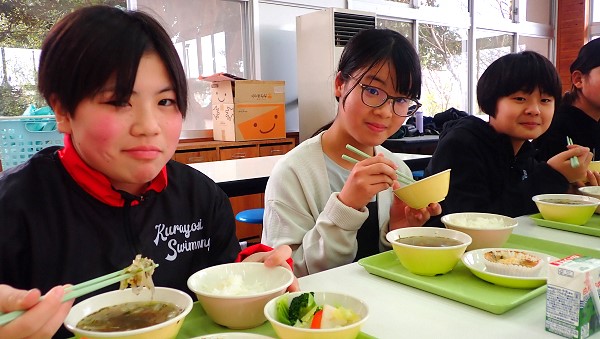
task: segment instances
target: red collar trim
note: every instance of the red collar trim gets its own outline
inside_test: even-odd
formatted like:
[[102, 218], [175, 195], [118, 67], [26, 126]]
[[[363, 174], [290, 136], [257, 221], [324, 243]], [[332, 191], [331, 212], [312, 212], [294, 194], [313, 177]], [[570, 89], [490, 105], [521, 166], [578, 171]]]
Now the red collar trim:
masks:
[[[89, 167], [80, 157], [74, 148], [69, 134], [65, 134], [64, 139], [64, 148], [58, 151], [59, 157], [64, 167], [74, 180], [88, 193], [105, 204], [116, 207], [124, 206], [125, 201], [121, 193], [113, 188], [111, 184], [104, 174]], [[164, 190], [167, 185], [167, 171], [165, 166], [157, 176], [152, 180], [144, 193], [152, 190], [158, 192]], [[133, 200], [132, 205], [140, 204], [138, 200]]]

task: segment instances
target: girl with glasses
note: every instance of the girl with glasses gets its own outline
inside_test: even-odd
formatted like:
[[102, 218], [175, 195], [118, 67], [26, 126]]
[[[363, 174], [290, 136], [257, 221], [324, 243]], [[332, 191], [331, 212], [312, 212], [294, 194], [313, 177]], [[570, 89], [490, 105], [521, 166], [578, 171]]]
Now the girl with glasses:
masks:
[[[418, 57], [411, 43], [397, 32], [385, 29], [369, 29], [358, 32], [346, 45], [340, 59], [335, 79], [334, 92], [339, 105], [335, 120], [322, 128], [311, 138], [303, 142], [279, 161], [273, 170], [266, 188], [262, 242], [271, 246], [288, 245], [293, 249], [295, 274], [301, 276], [343, 265], [390, 248], [384, 236], [387, 232], [399, 227], [420, 226], [432, 216], [442, 212], [437, 202], [419, 210], [412, 209], [394, 196], [393, 189], [399, 188], [396, 170], [412, 177], [409, 167], [392, 153], [379, 145], [398, 130], [408, 116], [414, 114], [420, 105], [421, 71]], [[347, 143], [372, 156], [355, 164], [342, 159], [342, 155], [359, 157], [346, 149]]]

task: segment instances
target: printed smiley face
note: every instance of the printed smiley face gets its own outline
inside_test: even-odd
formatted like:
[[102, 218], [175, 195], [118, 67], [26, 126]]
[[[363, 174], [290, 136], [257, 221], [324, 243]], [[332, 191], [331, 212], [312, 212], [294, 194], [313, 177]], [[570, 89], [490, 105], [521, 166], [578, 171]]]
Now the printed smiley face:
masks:
[[284, 105], [266, 105], [262, 107], [269, 109], [264, 113], [239, 124], [238, 127], [245, 140], [272, 138], [276, 138], [285, 137]]
[[233, 91], [233, 84], [229, 81], [222, 81], [220, 82], [216, 82], [211, 84], [210, 90], [211, 94], [211, 101], [213, 105], [226, 104], [234, 104]]
[[222, 103], [226, 102], [228, 94], [226, 91], [221, 91], [217, 90], [213, 92], [213, 94], [215, 98], [218, 102]]

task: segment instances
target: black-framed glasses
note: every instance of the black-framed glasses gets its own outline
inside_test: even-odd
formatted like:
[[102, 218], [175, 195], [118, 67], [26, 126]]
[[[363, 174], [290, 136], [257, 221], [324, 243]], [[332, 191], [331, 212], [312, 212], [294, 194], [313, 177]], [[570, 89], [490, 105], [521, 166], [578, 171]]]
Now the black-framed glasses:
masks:
[[422, 106], [417, 100], [406, 97], [396, 97], [388, 95], [385, 91], [377, 87], [358, 83], [362, 90], [361, 95], [362, 102], [366, 105], [373, 108], [378, 108], [385, 104], [388, 100], [392, 99], [393, 101], [392, 110], [395, 115], [402, 117], [409, 117], [415, 114], [418, 109]]

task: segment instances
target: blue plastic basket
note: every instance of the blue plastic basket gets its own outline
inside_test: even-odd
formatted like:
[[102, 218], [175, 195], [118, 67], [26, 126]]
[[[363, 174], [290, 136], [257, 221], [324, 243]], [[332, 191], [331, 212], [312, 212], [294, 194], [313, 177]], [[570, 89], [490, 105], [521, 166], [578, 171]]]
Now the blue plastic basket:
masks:
[[25, 117], [18, 117], [4, 118], [0, 119], [0, 159], [4, 170], [18, 165], [26, 161], [43, 148], [56, 145], [63, 145], [63, 136], [58, 132], [54, 116], [29, 116]]

